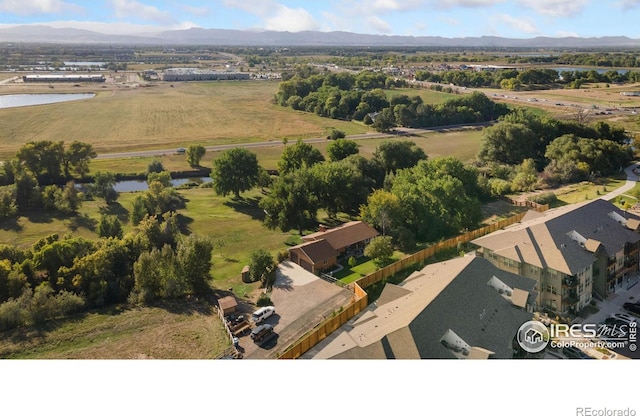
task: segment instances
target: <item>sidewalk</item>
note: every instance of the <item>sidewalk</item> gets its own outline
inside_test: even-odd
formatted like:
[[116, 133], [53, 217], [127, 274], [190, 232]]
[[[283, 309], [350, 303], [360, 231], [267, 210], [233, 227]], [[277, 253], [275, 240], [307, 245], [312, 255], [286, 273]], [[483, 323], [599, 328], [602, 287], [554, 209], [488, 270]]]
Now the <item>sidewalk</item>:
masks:
[[636, 302], [640, 300], [640, 281], [636, 280], [632, 287], [627, 288], [628, 284], [624, 282], [621, 287], [617, 287], [615, 293], [610, 294], [607, 298], [602, 301], [595, 300], [599, 311], [595, 314], [591, 315], [584, 319], [583, 323], [595, 323], [597, 324], [603, 321], [612, 314], [620, 312], [627, 313], [627, 312], [623, 310], [623, 304], [627, 302]]

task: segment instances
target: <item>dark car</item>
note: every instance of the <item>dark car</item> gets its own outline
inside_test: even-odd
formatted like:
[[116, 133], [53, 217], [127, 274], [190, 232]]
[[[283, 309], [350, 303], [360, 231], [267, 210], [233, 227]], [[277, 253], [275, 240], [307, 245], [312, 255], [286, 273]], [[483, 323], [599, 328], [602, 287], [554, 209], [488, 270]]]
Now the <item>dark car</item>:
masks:
[[262, 340], [268, 336], [269, 335], [273, 333], [273, 326], [270, 324], [264, 324], [259, 326], [258, 326], [252, 330], [250, 335], [252, 339], [254, 342], [258, 342]]
[[637, 314], [640, 314], [640, 304], [636, 303], [626, 302], [628, 303], [624, 303], [623, 308], [627, 311]]
[[570, 346], [563, 348], [562, 352], [565, 357], [572, 359], [592, 359], [594, 358], [590, 356], [581, 350], [576, 347]]

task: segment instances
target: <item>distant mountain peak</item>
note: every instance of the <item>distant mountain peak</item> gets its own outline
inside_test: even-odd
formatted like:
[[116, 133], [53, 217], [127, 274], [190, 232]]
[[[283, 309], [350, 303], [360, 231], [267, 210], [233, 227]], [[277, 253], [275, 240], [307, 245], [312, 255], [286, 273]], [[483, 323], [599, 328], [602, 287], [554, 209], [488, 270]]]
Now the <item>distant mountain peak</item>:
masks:
[[373, 35], [339, 31], [325, 32], [311, 31], [295, 32], [260, 30], [207, 29], [196, 27], [186, 29], [165, 31], [154, 33], [119, 35], [111, 35], [84, 29], [68, 28], [54, 28], [43, 24], [17, 26], [0, 29], [0, 42], [71, 43], [98, 43], [168, 45], [184, 45], [191, 44], [225, 46], [347, 46], [392, 47], [467, 47], [472, 48], [492, 47], [515, 48], [599, 48], [640, 47], [640, 40], [616, 35], [595, 38], [565, 37], [546, 37], [542, 36], [524, 39], [518, 39], [488, 36], [457, 38], [449, 38], [438, 36]]

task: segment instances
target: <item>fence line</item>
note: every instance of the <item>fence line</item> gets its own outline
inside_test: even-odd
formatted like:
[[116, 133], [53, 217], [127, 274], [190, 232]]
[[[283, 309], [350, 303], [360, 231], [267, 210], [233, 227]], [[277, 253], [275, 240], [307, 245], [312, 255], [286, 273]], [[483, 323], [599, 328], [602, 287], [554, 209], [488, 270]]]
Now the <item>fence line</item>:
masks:
[[[279, 359], [293, 359], [298, 358], [368, 306], [368, 296], [364, 289], [389, 277], [415, 264], [420, 263], [441, 251], [455, 247], [514, 224], [522, 220], [526, 213], [521, 213], [514, 216], [443, 241], [407, 256], [387, 266], [369, 274], [351, 283], [350, 285], [354, 293], [349, 305], [336, 315], [317, 325], [314, 329], [291, 346], [280, 355]], [[543, 205], [530, 201], [525, 201], [521, 206], [528, 206], [539, 212], [543, 212], [550, 208], [548, 204]]]

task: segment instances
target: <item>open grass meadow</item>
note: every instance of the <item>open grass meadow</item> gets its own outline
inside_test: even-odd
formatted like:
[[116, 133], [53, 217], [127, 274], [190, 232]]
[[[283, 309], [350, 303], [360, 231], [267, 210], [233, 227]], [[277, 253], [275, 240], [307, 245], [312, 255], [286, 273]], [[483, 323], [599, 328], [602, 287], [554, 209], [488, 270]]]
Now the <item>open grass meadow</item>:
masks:
[[183, 147], [193, 143], [205, 145], [275, 140], [280, 141], [286, 136], [290, 141], [298, 138], [325, 137], [334, 127], [350, 134], [364, 133], [371, 129], [361, 124], [325, 118], [281, 107], [271, 102], [279, 84], [273, 81], [161, 83], [146, 87], [108, 83], [102, 86], [58, 87], [52, 90], [45, 86], [8, 87], [0, 89], [2, 93], [96, 92], [95, 98], [85, 100], [41, 106], [14, 108], [0, 110], [0, 159], [11, 157], [26, 142], [40, 140], [49, 140], [70, 142], [75, 140], [91, 143], [99, 154], [147, 149]]
[[199, 302], [176, 302], [153, 307], [136, 308], [112, 307], [78, 314], [68, 318], [49, 322], [36, 326], [26, 327], [0, 332], [0, 359], [209, 359], [216, 358], [226, 350], [231, 344], [223, 325], [212, 306]]

